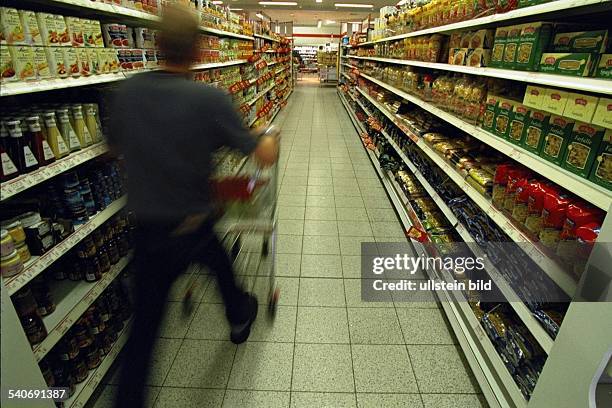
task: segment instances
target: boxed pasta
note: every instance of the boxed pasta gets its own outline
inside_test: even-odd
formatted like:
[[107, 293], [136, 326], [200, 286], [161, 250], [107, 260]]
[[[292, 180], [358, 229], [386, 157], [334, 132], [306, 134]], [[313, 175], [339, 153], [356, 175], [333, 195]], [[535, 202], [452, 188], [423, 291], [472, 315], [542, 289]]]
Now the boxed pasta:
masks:
[[45, 49], [46, 48], [38, 46], [40, 47], [33, 47], [33, 60], [37, 78], [42, 79], [50, 78], [52, 75], [50, 67], [48, 61]]
[[540, 156], [545, 159], [556, 164], [561, 165], [566, 151], [569, 140], [571, 136], [575, 121], [561, 116], [551, 115], [549, 122], [549, 127], [543, 142], [542, 147], [540, 152]]
[[595, 77], [607, 79], [612, 79], [612, 54], [601, 54], [598, 64], [596, 68]]
[[607, 188], [607, 189], [612, 190], [612, 129], [607, 129], [601, 142], [589, 178], [592, 181]]
[[516, 64], [516, 60], [517, 52], [519, 44], [521, 37], [522, 25], [511, 26], [508, 32], [505, 44], [503, 62], [502, 67], [507, 69], [511, 69], [515, 68]]
[[65, 20], [72, 46], [75, 47], [81, 47], [85, 46], [84, 36], [85, 26], [84, 21], [79, 18], [75, 17], [71, 17], [67, 16]]
[[540, 22], [523, 24], [520, 35], [520, 39], [516, 57], [515, 68], [520, 70], [531, 71], [537, 71], [541, 56], [549, 42], [552, 31], [552, 24]]
[[593, 115], [598, 104], [599, 98], [583, 94], [575, 93], [569, 93], [563, 115], [575, 120], [585, 122], [591, 122]]
[[528, 107], [522, 104], [517, 103], [513, 107], [512, 111], [510, 115], [510, 123], [509, 130], [507, 136], [508, 140], [513, 143], [518, 145], [522, 143], [521, 142], [523, 136], [524, 130], [528, 121], [530, 111]]
[[612, 99], [608, 98], [600, 98], [591, 121], [594, 125], [601, 126], [612, 130]]
[[502, 138], [507, 138], [509, 129], [510, 116], [514, 106], [517, 102], [510, 99], [500, 98], [496, 112], [494, 123], [494, 129], [493, 133]]
[[569, 93], [564, 91], [559, 90], [550, 88], [546, 88], [542, 98], [541, 109], [545, 110], [551, 113], [558, 115], [563, 115], [567, 104]]
[[473, 33], [469, 41], [467, 48], [475, 49], [479, 48], [490, 49], [493, 45], [495, 35], [493, 29], [483, 29], [477, 31]]
[[498, 27], [495, 34], [492, 53], [491, 58], [490, 66], [499, 68], [502, 67], [505, 47], [506, 42], [508, 34], [509, 27]]
[[67, 46], [67, 47], [71, 46], [71, 40], [65, 20], [63, 16], [59, 15], [53, 15], [54, 24], [57, 31], [60, 46]]
[[30, 45], [43, 45], [41, 33], [38, 24], [35, 11], [26, 10], [19, 10], [19, 14], [22, 26], [24, 30], [25, 36], [25, 42]]
[[552, 46], [553, 52], [589, 53], [602, 53], [606, 51], [608, 40], [608, 30], [600, 30], [596, 31], [591, 31], [571, 32], [557, 33], [554, 37]]
[[36, 14], [38, 24], [41, 34], [43, 45], [48, 46], [55, 46], [59, 45], [59, 37], [57, 29], [56, 30], [54, 15], [49, 13], [44, 13], [40, 12]]
[[589, 76], [589, 75], [594, 64], [594, 55], [589, 53], [543, 53], [540, 61], [539, 70], [545, 73], [583, 77]]
[[69, 75], [73, 77], [80, 77], [80, 70], [77, 52], [75, 48], [70, 47], [66, 47], [63, 51], [65, 67]]
[[9, 51], [11, 55], [17, 79], [20, 80], [29, 80], [36, 79], [36, 73], [34, 67], [33, 51], [31, 46], [18, 45], [13, 46], [9, 46]]
[[481, 127], [485, 130], [493, 133], [495, 113], [496, 113], [500, 97], [496, 95], [489, 93], [486, 100], [485, 106], [485, 110], [482, 117], [483, 117]]
[[526, 126], [524, 126], [523, 132], [520, 143], [527, 151], [538, 154], [541, 150], [545, 135], [548, 133], [549, 121], [551, 116], [548, 112], [537, 110], [531, 110], [526, 120], [527, 121]]
[[535, 109], [541, 109], [543, 101], [544, 94], [546, 93], [546, 88], [532, 85], [528, 85], [525, 92], [523, 102], [524, 105]]
[[0, 10], [0, 26], [2, 33], [2, 42], [10, 45], [15, 44], [24, 44], [26, 41], [25, 32], [18, 11], [14, 8], [2, 7]]
[[583, 122], [576, 122], [574, 126], [568, 143], [567, 150], [564, 159], [563, 167], [585, 178], [588, 178], [593, 163], [596, 157], [600, 144], [605, 132], [604, 128]]
[[12, 81], [17, 79], [14, 65], [11, 54], [8, 47], [4, 44], [0, 44], [0, 80], [3, 82], [7, 82]]
[[453, 65], [465, 65], [469, 51], [469, 49], [465, 48], [459, 48], [453, 50], [452, 55], [449, 54], [449, 63]]
[[64, 56], [63, 49], [59, 47], [45, 47], [46, 54], [50, 69], [52, 75], [57, 77], [64, 78], [68, 77], [68, 71], [66, 67]]
[[472, 67], [485, 67], [489, 66], [491, 53], [490, 49], [476, 48], [477, 49], [470, 50], [467, 57], [465, 65]]

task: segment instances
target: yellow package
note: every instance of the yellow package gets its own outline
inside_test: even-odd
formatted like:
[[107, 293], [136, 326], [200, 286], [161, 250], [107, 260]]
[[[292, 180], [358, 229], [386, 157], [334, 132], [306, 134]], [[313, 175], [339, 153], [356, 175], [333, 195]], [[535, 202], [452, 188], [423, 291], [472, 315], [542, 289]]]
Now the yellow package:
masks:
[[25, 44], [25, 34], [18, 11], [14, 8], [4, 7], [0, 9], [0, 25], [2, 33], [3, 42], [10, 45], [17, 44]]
[[2, 82], [6, 82], [13, 81], [17, 79], [15, 70], [14, 65], [10, 51], [8, 46], [0, 44], [0, 78]]
[[33, 52], [32, 47], [21, 45], [23, 46], [10, 46], [9, 50], [11, 54], [15, 70], [17, 79], [20, 80], [31, 80], [36, 78], [36, 74], [34, 68]]
[[36, 74], [37, 79], [47, 79], [52, 76], [45, 49], [40, 46], [36, 46], [38, 47], [33, 47], [33, 57], [34, 67]]
[[41, 33], [38, 24], [35, 11], [26, 10], [19, 10], [19, 14], [22, 26], [24, 30], [25, 36], [25, 42], [30, 45], [35, 45], [42, 46], [43, 44]]
[[68, 75], [68, 71], [66, 68], [65, 60], [64, 59], [63, 48], [57, 47], [45, 47], [47, 58], [52, 76], [62, 78], [66, 78]]
[[43, 45], [48, 46], [55, 46], [59, 45], [59, 36], [56, 27], [55, 22], [54, 15], [49, 13], [36, 13], [38, 24], [41, 34]]

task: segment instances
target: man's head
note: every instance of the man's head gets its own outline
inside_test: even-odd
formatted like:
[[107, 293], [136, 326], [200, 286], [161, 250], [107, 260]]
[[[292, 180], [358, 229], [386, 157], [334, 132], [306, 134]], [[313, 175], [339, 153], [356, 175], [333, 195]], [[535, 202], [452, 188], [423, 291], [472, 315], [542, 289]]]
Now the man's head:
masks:
[[167, 65], [177, 68], [188, 68], [196, 55], [198, 34], [198, 23], [191, 11], [184, 7], [171, 5], [164, 8], [159, 46], [166, 58]]

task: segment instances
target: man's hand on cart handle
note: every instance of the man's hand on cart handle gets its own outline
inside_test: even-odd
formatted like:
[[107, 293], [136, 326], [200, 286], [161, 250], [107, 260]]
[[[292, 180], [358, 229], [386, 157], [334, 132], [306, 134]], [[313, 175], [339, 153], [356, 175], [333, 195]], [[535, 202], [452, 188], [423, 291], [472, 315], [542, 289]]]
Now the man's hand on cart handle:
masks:
[[278, 140], [279, 132], [277, 128], [270, 128], [263, 132], [266, 133], [259, 138], [258, 144], [253, 154], [258, 164], [264, 167], [270, 167], [277, 161], [279, 152]]

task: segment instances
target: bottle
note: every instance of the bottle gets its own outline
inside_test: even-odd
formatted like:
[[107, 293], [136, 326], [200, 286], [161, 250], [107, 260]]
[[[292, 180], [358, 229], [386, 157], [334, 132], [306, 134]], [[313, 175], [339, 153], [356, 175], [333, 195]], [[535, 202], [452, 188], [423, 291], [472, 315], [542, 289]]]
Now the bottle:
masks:
[[60, 109], [58, 113], [60, 132], [70, 152], [73, 152], [82, 149], [81, 143], [79, 139], [70, 122], [70, 118], [68, 109]]
[[97, 118], [97, 110], [94, 104], [84, 104], [85, 114], [85, 123], [94, 143], [102, 142], [102, 133]]
[[93, 144], [93, 140], [91, 134], [86, 126], [81, 105], [73, 105], [72, 108], [74, 126], [74, 130], [76, 133], [82, 147], [86, 147]]
[[68, 155], [70, 151], [69, 150], [61, 135], [56, 122], [55, 117], [55, 113], [51, 111], [44, 113], [45, 123], [47, 130], [48, 139], [47, 140], [53, 152], [56, 159], [59, 159]]
[[32, 116], [27, 118], [26, 119], [29, 130], [29, 135], [31, 143], [31, 149], [41, 166], [45, 166], [50, 164], [56, 160], [52, 150], [44, 136], [41, 127], [38, 116]]
[[43, 322], [37, 310], [38, 307], [36, 302], [30, 289], [26, 286], [25, 288], [17, 292], [12, 298], [17, 314], [19, 317], [26, 335], [31, 345], [39, 344], [47, 336], [47, 332]]
[[9, 143], [9, 150], [10, 154], [15, 160], [15, 164], [21, 173], [29, 173], [39, 168], [39, 164], [31, 149], [27, 138], [23, 135], [21, 127], [21, 122], [17, 120], [6, 123], [7, 124], [10, 136]]
[[19, 175], [19, 171], [11, 157], [8, 151], [8, 140], [9, 134], [7, 130], [4, 125], [4, 122], [0, 122], [0, 154], [2, 167], [1, 176], [1, 181], [3, 182], [14, 178]]

